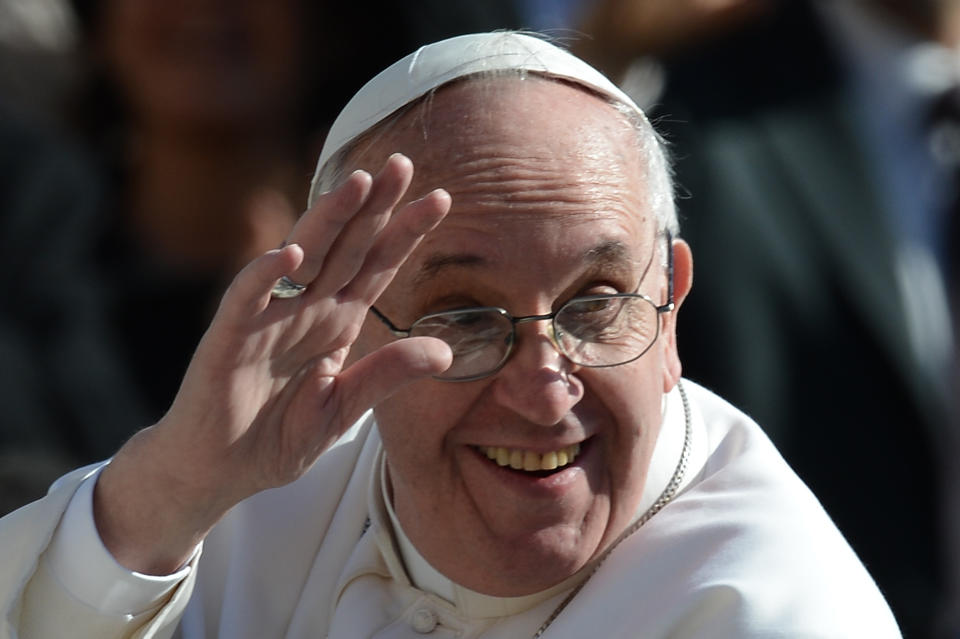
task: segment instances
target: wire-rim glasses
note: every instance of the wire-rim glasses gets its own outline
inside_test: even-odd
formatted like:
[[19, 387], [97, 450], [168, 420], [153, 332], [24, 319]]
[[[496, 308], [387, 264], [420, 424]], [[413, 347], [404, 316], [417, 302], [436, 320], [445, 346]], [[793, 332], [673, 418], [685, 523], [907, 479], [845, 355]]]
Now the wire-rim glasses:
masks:
[[434, 378], [443, 381], [474, 381], [494, 374], [506, 364], [516, 342], [516, 328], [518, 324], [536, 321], [550, 321], [549, 336], [555, 348], [574, 364], [592, 368], [619, 366], [636, 360], [647, 352], [659, 336], [660, 315], [674, 310], [672, 233], [666, 232], [668, 301], [661, 306], [645, 295], [634, 293], [601, 294], [573, 298], [550, 314], [514, 317], [505, 309], [498, 307], [473, 307], [428, 314], [418, 319], [407, 329], [399, 328], [377, 308], [371, 306], [370, 311], [397, 337], [427, 336], [441, 339], [450, 346], [453, 356], [451, 367]]
[[494, 374], [506, 364], [516, 342], [516, 328], [518, 324], [536, 321], [551, 321], [549, 334], [555, 348], [574, 364], [593, 368], [617, 366], [636, 360], [648, 351], [659, 335], [660, 314], [673, 310], [673, 301], [658, 307], [648, 296], [632, 293], [619, 293], [577, 297], [570, 300], [550, 314], [514, 317], [501, 307], [473, 307], [428, 314], [418, 319], [407, 329], [398, 328], [374, 306], [370, 309], [396, 337], [428, 336], [440, 339], [450, 346], [453, 356], [452, 366], [434, 378], [444, 381], [472, 381]]

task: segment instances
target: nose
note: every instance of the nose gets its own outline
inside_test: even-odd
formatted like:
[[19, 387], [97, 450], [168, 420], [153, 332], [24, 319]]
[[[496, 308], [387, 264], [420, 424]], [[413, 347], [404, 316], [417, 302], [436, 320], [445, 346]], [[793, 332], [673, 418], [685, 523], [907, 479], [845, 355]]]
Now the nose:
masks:
[[496, 374], [493, 385], [493, 397], [500, 404], [535, 424], [546, 426], [558, 423], [583, 397], [583, 384], [574, 374], [579, 367], [571, 363], [558, 349], [553, 338], [549, 322], [536, 321], [526, 326], [518, 325], [516, 329], [516, 343], [507, 364]]

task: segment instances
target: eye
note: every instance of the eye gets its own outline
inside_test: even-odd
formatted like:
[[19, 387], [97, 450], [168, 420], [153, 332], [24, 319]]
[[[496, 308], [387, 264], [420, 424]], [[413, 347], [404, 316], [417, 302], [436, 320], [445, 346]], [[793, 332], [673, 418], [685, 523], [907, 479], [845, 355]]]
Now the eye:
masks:
[[568, 302], [557, 316], [557, 322], [562, 331], [583, 340], [594, 341], [604, 340], [611, 332], [616, 332], [622, 322], [623, 299], [614, 297], [601, 297], [597, 298], [574, 299]]
[[608, 298], [602, 298], [600, 299], [589, 299], [575, 302], [571, 307], [575, 313], [586, 314], [599, 313], [609, 308], [611, 304], [611, 300]]
[[611, 281], [597, 281], [593, 280], [586, 286], [581, 288], [578, 292], [568, 303], [573, 302], [579, 302], [588, 303], [595, 298], [602, 298], [594, 301], [601, 302], [629, 290], [629, 287], [624, 287]]
[[505, 343], [504, 338], [511, 333], [511, 323], [503, 314], [494, 309], [474, 309], [439, 313], [424, 318], [416, 323], [411, 331], [411, 335], [435, 337], [446, 342], [451, 349], [455, 358], [486, 350], [492, 346], [501, 351]]
[[467, 328], [473, 329], [491, 322], [491, 313], [488, 311], [454, 311], [446, 314], [446, 320], [451, 327], [455, 326], [458, 328], [468, 329]]
[[457, 341], [464, 335], [483, 337], [510, 329], [510, 323], [507, 319], [494, 309], [475, 309], [444, 312], [427, 316], [418, 321], [411, 332], [417, 335], [424, 335], [436, 337], [448, 341], [452, 338]]
[[614, 297], [591, 297], [584, 298], [575, 298], [565, 305], [561, 312], [565, 318], [580, 319], [591, 322], [601, 320], [606, 317], [616, 316], [622, 304], [622, 299]]

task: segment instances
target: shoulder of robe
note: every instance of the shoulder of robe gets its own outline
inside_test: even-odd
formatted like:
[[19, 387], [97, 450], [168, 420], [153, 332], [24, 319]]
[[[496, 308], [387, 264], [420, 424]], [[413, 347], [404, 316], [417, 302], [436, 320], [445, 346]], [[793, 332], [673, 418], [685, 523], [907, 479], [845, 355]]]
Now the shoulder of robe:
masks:
[[814, 496], [787, 465], [766, 436], [751, 419], [709, 391], [685, 381], [696, 425], [694, 432], [707, 440], [705, 458], [689, 471], [695, 475], [676, 498], [614, 552], [571, 604], [571, 618], [577, 609], [603, 602], [605, 623], [614, 624], [607, 636], [627, 636], [641, 627], [643, 636], [711, 637], [901, 637], [893, 616], [872, 578]]

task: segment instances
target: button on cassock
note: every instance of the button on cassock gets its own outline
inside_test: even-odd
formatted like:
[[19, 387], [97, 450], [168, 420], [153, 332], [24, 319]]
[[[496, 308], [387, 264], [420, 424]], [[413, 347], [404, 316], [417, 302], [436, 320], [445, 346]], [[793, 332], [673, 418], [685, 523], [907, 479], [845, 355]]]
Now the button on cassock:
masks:
[[438, 622], [436, 614], [431, 610], [427, 608], [420, 608], [413, 613], [411, 620], [412, 627], [417, 633], [426, 634], [432, 632], [436, 627]]

